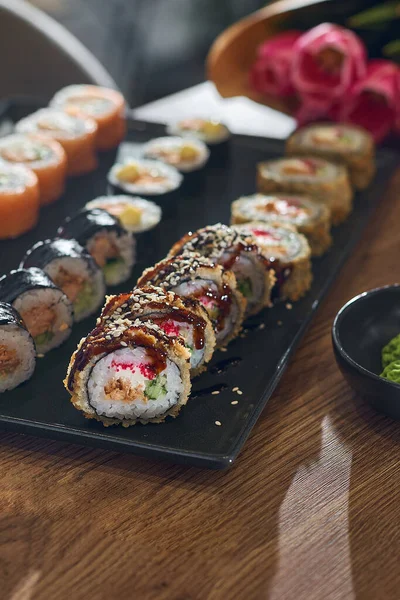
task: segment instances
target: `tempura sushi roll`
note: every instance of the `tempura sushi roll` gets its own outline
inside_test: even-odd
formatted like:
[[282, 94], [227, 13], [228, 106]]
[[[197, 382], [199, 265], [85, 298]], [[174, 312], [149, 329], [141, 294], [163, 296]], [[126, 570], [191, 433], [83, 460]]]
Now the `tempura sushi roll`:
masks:
[[40, 269], [35, 268], [13, 270], [0, 279], [0, 300], [11, 303], [18, 312], [35, 342], [36, 349], [39, 354], [44, 354], [62, 344], [70, 336], [73, 319], [73, 310], [72, 303], [61, 289], [57, 288], [50, 278]]
[[127, 195], [111, 195], [109, 196], [100, 196], [88, 202], [85, 207], [88, 209], [99, 208], [105, 210], [119, 219], [123, 227], [128, 231], [134, 233], [140, 233], [152, 229], [160, 222], [162, 215], [162, 210], [158, 205], [151, 201], [138, 197], [134, 197]]
[[71, 401], [77, 409], [82, 411], [86, 418], [99, 420], [106, 426], [117, 424], [128, 426], [136, 423], [161, 422], [168, 416], [176, 417], [182, 407], [187, 401], [190, 393], [189, 352], [176, 338], [167, 337], [156, 324], [149, 322], [144, 323], [138, 319], [133, 322], [127, 321], [111, 322], [106, 326], [100, 324], [87, 338], [82, 340], [70, 361], [65, 386], [71, 394]]
[[15, 238], [32, 229], [37, 223], [39, 215], [39, 186], [38, 179], [33, 171], [21, 165], [12, 165], [5, 163], [0, 163], [0, 239], [4, 239]]
[[251, 222], [241, 225], [235, 225], [234, 229], [254, 238], [263, 255], [271, 264], [274, 269], [276, 278], [274, 289], [274, 295], [283, 298], [296, 301], [303, 297], [310, 288], [312, 283], [311, 251], [306, 237], [295, 230], [294, 226], [261, 222]]
[[33, 340], [26, 328], [18, 312], [9, 304], [0, 301], [0, 393], [13, 389], [31, 377], [34, 371], [36, 363], [36, 352]]
[[182, 237], [170, 250], [170, 256], [175, 256], [184, 252], [197, 252], [204, 256], [208, 257], [220, 264], [226, 269], [233, 271], [236, 277], [238, 290], [242, 293], [247, 302], [246, 315], [255, 314], [271, 303], [271, 293], [274, 279], [270, 264], [265, 259], [253, 240], [229, 227], [220, 223], [215, 225], [205, 227], [193, 233], [189, 233]]
[[82, 115], [92, 118], [96, 123], [98, 128], [96, 138], [96, 145], [99, 150], [107, 150], [116, 147], [124, 139], [126, 132], [126, 115], [125, 117], [126, 106], [124, 98], [118, 91], [112, 89], [91, 85], [82, 84], [78, 85], [70, 85], [58, 91], [49, 104], [55, 108], [62, 109], [72, 114]]
[[206, 163], [209, 157], [210, 152], [205, 144], [199, 140], [193, 139], [186, 139], [176, 136], [155, 138], [146, 144], [143, 149], [143, 155], [145, 158], [159, 160], [176, 168], [180, 171], [186, 173], [201, 169]]
[[75, 321], [80, 321], [95, 312], [103, 302], [105, 294], [105, 285], [102, 271], [87, 251], [75, 240], [57, 239], [47, 240], [36, 243], [27, 253], [21, 263], [20, 268], [37, 267], [44, 270], [57, 287], [65, 293], [73, 305]]
[[230, 138], [231, 134], [227, 126], [217, 120], [198, 118], [187, 118], [174, 123], [170, 124], [167, 129], [168, 134], [178, 136], [195, 138], [211, 146], [217, 145], [227, 141]]
[[180, 338], [184, 345], [189, 350], [190, 358], [191, 377], [195, 376], [202, 372], [212, 357], [216, 341], [211, 321], [205, 308], [196, 299], [182, 297], [158, 287], [148, 286], [142, 288], [136, 288], [130, 293], [121, 294], [117, 296], [109, 296], [102, 312], [100, 320], [108, 323], [110, 319], [116, 321], [127, 319], [133, 321], [137, 318], [144, 322], [150, 321], [157, 324], [167, 336]]
[[375, 145], [372, 135], [361, 127], [348, 124], [324, 123], [315, 123], [303, 127], [294, 132], [288, 139], [286, 145], [286, 154], [295, 156], [310, 155], [321, 157], [334, 162], [342, 163], [347, 167], [352, 185], [357, 189], [365, 189], [370, 183], [376, 171], [375, 158]]
[[155, 285], [167, 291], [172, 291], [181, 296], [196, 299], [205, 307], [212, 323], [216, 337], [217, 347], [225, 346], [239, 333], [243, 322], [246, 304], [244, 297], [237, 288], [236, 279], [232, 271], [227, 271], [220, 265], [206, 258], [194, 253], [189, 253], [172, 258], [166, 259], [147, 269], [138, 280], [138, 286]]
[[283, 158], [264, 162], [257, 164], [257, 181], [258, 191], [265, 194], [273, 194], [288, 193], [309, 195], [321, 203], [326, 205], [331, 211], [331, 220], [334, 225], [340, 224], [347, 218], [352, 209], [353, 194], [347, 170], [345, 166], [327, 161], [321, 158], [310, 157], [298, 158]]
[[67, 174], [70, 176], [80, 175], [94, 170], [97, 166], [97, 159], [95, 155], [97, 126], [94, 120], [86, 117], [80, 117], [68, 114], [60, 110], [49, 108], [43, 108], [19, 121], [16, 125], [16, 132], [26, 134], [38, 134], [48, 139], [53, 139], [59, 142], [64, 149], [67, 156]]
[[114, 164], [108, 174], [108, 180], [111, 185], [121, 189], [125, 192], [135, 195], [154, 196], [164, 195], [177, 189], [181, 185], [183, 178], [177, 169], [160, 161], [148, 160], [131, 159], [121, 163]]
[[11, 164], [21, 164], [29, 168], [38, 176], [40, 196], [40, 204], [45, 205], [53, 202], [59, 198], [63, 193], [65, 188], [67, 165], [67, 159], [65, 151], [57, 141], [40, 137], [21, 134], [13, 134], [0, 139], [0, 159]]
[[286, 194], [282, 195], [271, 195], [256, 194], [242, 197], [232, 203], [231, 208], [231, 224], [261, 221], [267, 223], [277, 222], [294, 226], [298, 231], [306, 236], [310, 245], [312, 256], [319, 256], [326, 252], [332, 244], [330, 214], [330, 208], [307, 196]]
[[132, 234], [126, 231], [120, 223], [118, 218], [101, 209], [83, 209], [72, 217], [68, 217], [57, 233], [60, 238], [75, 239], [88, 251], [102, 271], [107, 285], [117, 285], [125, 281], [130, 277], [135, 260], [135, 240]]

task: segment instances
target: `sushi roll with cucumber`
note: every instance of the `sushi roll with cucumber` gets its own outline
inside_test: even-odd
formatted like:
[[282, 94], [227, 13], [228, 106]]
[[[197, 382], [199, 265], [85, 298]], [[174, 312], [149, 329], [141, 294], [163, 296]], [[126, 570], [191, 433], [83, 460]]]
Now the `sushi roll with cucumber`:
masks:
[[15, 238], [25, 233], [36, 226], [38, 220], [40, 203], [39, 198], [39, 187], [38, 178], [32, 170], [22, 165], [12, 165], [5, 163], [0, 163], [0, 239], [6, 239]]
[[44, 354], [62, 344], [70, 335], [73, 322], [73, 310], [72, 303], [61, 289], [57, 288], [50, 278], [41, 269], [35, 268], [13, 270], [0, 279], [0, 300], [11, 304], [18, 311], [35, 343], [36, 349], [39, 354]]
[[294, 132], [288, 139], [286, 145], [286, 154], [292, 156], [310, 155], [320, 157], [335, 162], [341, 163], [347, 167], [352, 185], [359, 190], [365, 189], [371, 182], [376, 172], [375, 157], [375, 145], [372, 135], [361, 127], [349, 124], [323, 123], [315, 123], [303, 127]]
[[176, 136], [155, 138], [146, 144], [143, 149], [143, 156], [148, 159], [152, 159], [159, 160], [178, 169], [180, 171], [186, 173], [201, 169], [207, 162], [210, 153], [206, 145], [201, 141], [194, 139], [186, 139]]
[[205, 308], [196, 299], [181, 297], [170, 291], [166, 291], [158, 287], [148, 286], [143, 288], [136, 288], [132, 292], [108, 297], [100, 319], [105, 322], [112, 320], [128, 319], [132, 321], [139, 319], [143, 322], [149, 321], [157, 324], [167, 336], [180, 338], [190, 353], [190, 359], [191, 377], [195, 376], [202, 372], [212, 357], [216, 341], [211, 321]]
[[310, 245], [312, 256], [319, 256], [325, 253], [332, 244], [330, 216], [330, 208], [307, 196], [286, 194], [278, 195], [272, 195], [255, 194], [242, 197], [234, 201], [231, 206], [231, 224], [245, 223], [251, 221], [261, 221], [267, 223], [280, 223], [294, 226], [298, 231], [306, 236]]
[[77, 323], [95, 312], [102, 304], [105, 294], [105, 286], [103, 273], [88, 252], [75, 240], [57, 238], [38, 242], [28, 251], [21, 263], [20, 268], [38, 267], [46, 273], [58, 288], [62, 290], [73, 304], [74, 314], [74, 319]]
[[106, 285], [117, 285], [125, 281], [130, 277], [135, 260], [135, 240], [132, 234], [126, 231], [122, 226], [118, 218], [101, 209], [83, 209], [72, 217], [68, 217], [57, 233], [59, 237], [70, 239], [76, 239], [89, 253], [103, 272]]
[[194, 138], [199, 140], [210, 146], [221, 144], [228, 141], [231, 136], [231, 134], [227, 126], [217, 120], [198, 118], [187, 118], [171, 124], [167, 127], [167, 134], [174, 136], [178, 136]]
[[353, 193], [346, 166], [330, 162], [324, 159], [310, 156], [304, 157], [289, 157], [262, 162], [257, 165], [257, 187], [259, 192], [265, 194], [302, 194], [311, 196], [317, 201], [327, 206], [331, 212], [331, 221], [335, 226], [341, 223], [350, 215], [352, 208]]
[[136, 423], [163, 422], [167, 416], [176, 417], [182, 406], [186, 404], [191, 389], [190, 378], [190, 353], [177, 338], [167, 336], [156, 323], [118, 319], [100, 323], [86, 338], [82, 339], [70, 362], [66, 378], [64, 382], [66, 389], [70, 392], [73, 405], [89, 419], [96, 419], [106, 426], [120, 424], [126, 427]]
[[31, 377], [34, 371], [36, 363], [36, 352], [34, 342], [18, 312], [8, 303], [0, 302], [0, 393], [13, 389]]
[[154, 196], [158, 196], [165, 195], [179, 188], [182, 182], [183, 178], [177, 169], [160, 161], [140, 159], [128, 159], [121, 163], [114, 164], [108, 174], [108, 180], [111, 185], [128, 193], [135, 195]]
[[227, 270], [231, 270], [236, 276], [238, 290], [242, 293], [247, 302], [246, 316], [255, 314], [265, 307], [270, 305], [271, 299], [271, 292], [274, 281], [274, 277], [270, 264], [266, 261], [253, 239], [221, 223], [205, 227], [193, 233], [189, 233], [182, 237], [171, 249], [169, 255], [176, 256], [185, 252], [196, 252], [215, 261]]
[[234, 229], [248, 236], [253, 237], [265, 258], [271, 263], [275, 272], [276, 280], [273, 292], [275, 296], [289, 300], [296, 301], [303, 297], [310, 288], [312, 283], [311, 251], [306, 237], [298, 232], [294, 227], [289, 225], [260, 222], [251, 222], [241, 225], [235, 225]]
[[127, 195], [112, 195], [108, 196], [100, 196], [88, 202], [84, 208], [91, 209], [97, 208], [105, 210], [112, 215], [118, 218], [125, 230], [134, 233], [140, 233], [156, 227], [161, 220], [162, 214], [161, 208], [153, 202], [139, 197], [134, 197]]
[[242, 326], [245, 312], [246, 300], [237, 288], [236, 278], [233, 272], [225, 270], [221, 265], [196, 253], [186, 253], [176, 257], [168, 258], [145, 270], [138, 282], [138, 286], [143, 287], [149, 285], [160, 287], [166, 291], [172, 291], [181, 296], [198, 300], [206, 309], [213, 326], [218, 347], [225, 346], [238, 335]]

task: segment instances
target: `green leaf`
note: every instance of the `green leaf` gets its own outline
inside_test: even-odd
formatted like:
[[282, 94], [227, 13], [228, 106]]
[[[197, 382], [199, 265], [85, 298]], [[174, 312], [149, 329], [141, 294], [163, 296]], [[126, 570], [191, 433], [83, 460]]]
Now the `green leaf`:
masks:
[[400, 55], [400, 39], [398, 39], [390, 42], [383, 47], [382, 51], [385, 56], [390, 56]]
[[365, 27], [374, 26], [378, 23], [384, 23], [400, 17], [400, 0], [392, 1], [381, 4], [361, 12], [349, 18], [347, 22], [350, 27]]

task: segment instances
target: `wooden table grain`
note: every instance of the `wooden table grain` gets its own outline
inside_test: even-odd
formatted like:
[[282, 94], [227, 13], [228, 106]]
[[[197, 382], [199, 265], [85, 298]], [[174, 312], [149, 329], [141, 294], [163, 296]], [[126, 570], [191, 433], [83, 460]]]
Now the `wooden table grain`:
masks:
[[254, 429], [244, 449], [231, 470], [223, 472], [206, 471], [20, 435], [2, 434], [0, 446], [1, 487], [0, 568], [1, 598], [16, 600], [124, 599], [197, 600], [263, 599], [280, 600], [327, 600], [346, 599], [397, 600], [400, 596], [399, 424], [376, 413], [352, 393], [335, 366], [330, 338], [332, 318], [345, 301], [361, 291], [400, 280], [400, 171], [393, 180], [360, 243], [342, 271], [306, 335], [280, 385]]

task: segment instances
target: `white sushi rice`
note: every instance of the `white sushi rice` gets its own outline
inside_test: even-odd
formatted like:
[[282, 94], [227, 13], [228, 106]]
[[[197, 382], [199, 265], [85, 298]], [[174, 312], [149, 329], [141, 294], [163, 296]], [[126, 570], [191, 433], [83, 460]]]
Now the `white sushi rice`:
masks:
[[125, 235], [117, 235], [115, 231], [109, 231], [107, 232], [103, 230], [94, 236], [87, 244], [87, 250], [91, 255], [96, 236], [107, 236], [113, 245], [117, 248], [120, 255], [121, 261], [111, 269], [106, 266], [103, 270], [106, 285], [117, 285], [125, 281], [130, 277], [136, 256], [136, 243], [132, 234], [127, 232]]
[[8, 373], [0, 369], [0, 393], [13, 389], [31, 377], [34, 371], [36, 362], [36, 353], [33, 340], [27, 331], [13, 324], [0, 326], [0, 351], [2, 346], [6, 348], [8, 352], [15, 353], [19, 363], [13, 372]]
[[[20, 134], [12, 134], [0, 139], [0, 156], [3, 161], [10, 164], [15, 164], [15, 162], [28, 163], [24, 166], [34, 169], [42, 168], [46, 165], [55, 164], [59, 163], [59, 157], [55, 155], [52, 149], [46, 141]], [[14, 153], [16, 156], [21, 155], [20, 161], [12, 161], [7, 158], [7, 152]]]
[[[213, 135], [208, 134], [201, 130], [191, 129], [185, 129], [181, 127], [182, 120], [178, 122], [170, 123], [167, 128], [167, 133], [172, 136], [182, 136], [182, 137], [200, 140], [209, 145], [219, 144], [228, 140], [231, 135], [230, 131], [227, 126], [217, 121], [221, 126], [219, 131]], [[205, 118], [204, 120], [214, 122], [212, 119]]]
[[[246, 298], [247, 302], [247, 309], [249, 313], [262, 299], [265, 293], [265, 272], [256, 255], [246, 251], [239, 254], [236, 259], [231, 269], [236, 276], [238, 288]], [[231, 253], [225, 252], [218, 261], [223, 265], [231, 260]], [[247, 286], [242, 284], [247, 280], [251, 283], [251, 293], [244, 293]]]
[[[112, 185], [120, 187], [125, 191], [132, 194], [155, 195], [161, 195], [176, 189], [182, 184], [183, 177], [177, 169], [160, 161], [151, 160], [127, 159], [122, 163], [115, 163], [108, 174], [108, 180]], [[129, 164], [131, 164], [157, 177], [162, 177], [166, 179], [163, 182], [153, 181], [145, 183], [126, 182], [119, 179], [118, 175], [119, 169]]]
[[[209, 158], [210, 152], [205, 144], [201, 141], [195, 138], [191, 139], [175, 136], [169, 137], [161, 137], [152, 140], [144, 145], [143, 154], [146, 158], [158, 160], [177, 168], [180, 171], [185, 173], [200, 169], [205, 165]], [[189, 160], [181, 160], [175, 164], [169, 160], [168, 155], [159, 154], [165, 152], [175, 152], [180, 150], [184, 146], [191, 146], [197, 153], [196, 157]]]
[[91, 118], [82, 118], [68, 114], [64, 111], [51, 108], [43, 108], [20, 120], [15, 127], [16, 132], [29, 134], [34, 133], [38, 133], [47, 137], [54, 138], [55, 136], [59, 139], [78, 139], [96, 130], [96, 124]]
[[[137, 389], [143, 392], [149, 379], [145, 377], [135, 365], [142, 363], [151, 364], [144, 348], [122, 348], [105, 356], [96, 363], [92, 370], [87, 383], [88, 397], [90, 406], [100, 416], [119, 419], [133, 419], [137, 418], [150, 419], [164, 415], [168, 410], [178, 403], [182, 388], [182, 381], [178, 366], [166, 358], [166, 368], [161, 374], [166, 376], [166, 393], [159, 396], [157, 400], [145, 400], [133, 394], [129, 400], [112, 399], [112, 392], [106, 394], [105, 387], [113, 381], [121, 380], [125, 385], [129, 385], [132, 390]], [[132, 369], [118, 369], [120, 363], [133, 365]]]
[[[143, 232], [152, 229], [161, 221], [162, 211], [158, 205], [151, 201], [138, 197], [134, 197], [126, 195], [113, 195], [109, 196], [100, 196], [87, 203], [85, 209], [93, 209], [97, 208], [105, 210], [114, 216], [120, 218], [121, 223], [126, 230], [135, 233]], [[130, 207], [138, 209], [141, 213], [139, 223], [135, 224], [128, 224], [124, 221], [123, 214], [124, 210]]]
[[115, 106], [113, 102], [109, 98], [95, 95], [91, 87], [86, 84], [73, 84], [63, 88], [56, 93], [50, 102], [50, 106], [57, 109], [62, 109], [70, 103], [78, 107], [82, 107], [85, 113], [93, 117], [110, 114], [114, 110]]

